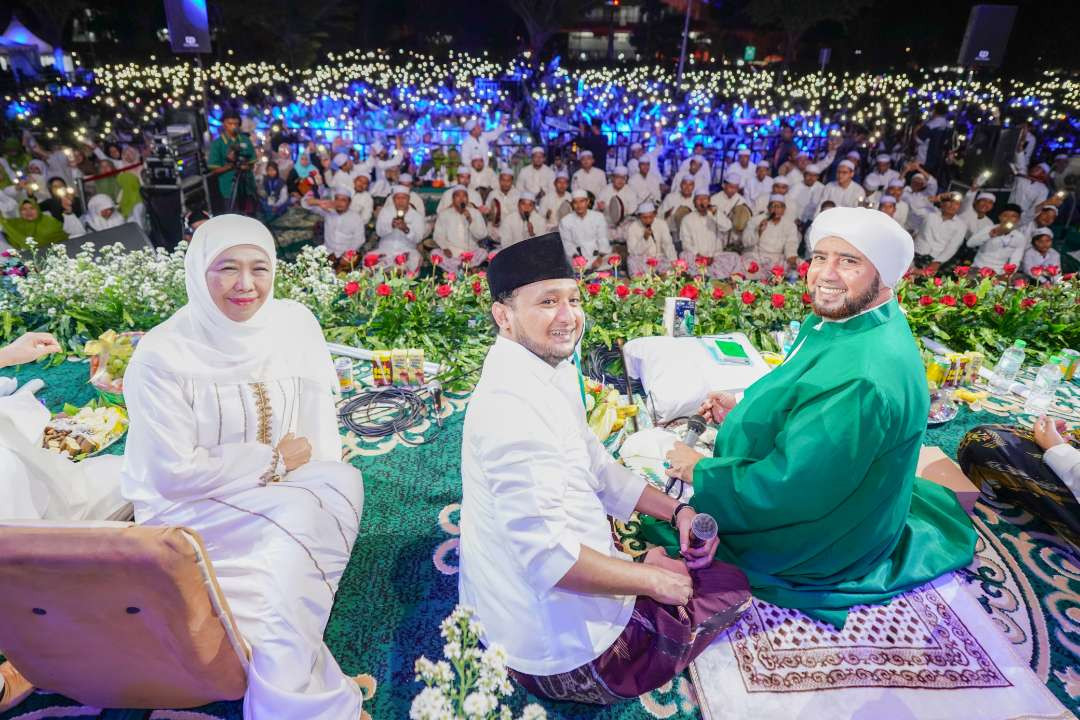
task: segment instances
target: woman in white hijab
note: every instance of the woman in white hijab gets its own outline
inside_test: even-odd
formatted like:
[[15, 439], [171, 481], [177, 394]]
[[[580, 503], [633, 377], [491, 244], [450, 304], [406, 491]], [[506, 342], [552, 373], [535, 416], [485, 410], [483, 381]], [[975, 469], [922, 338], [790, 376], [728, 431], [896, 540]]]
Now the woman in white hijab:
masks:
[[275, 245], [270, 232], [259, 221], [238, 215], [221, 215], [202, 224], [194, 234], [185, 259], [188, 303], [141, 340], [125, 374], [125, 395], [131, 421], [121, 482], [124, 496], [133, 502], [138, 524], [187, 526], [199, 530], [237, 624], [252, 650], [243, 712], [245, 720], [292, 718], [359, 719], [362, 699], [358, 685], [343, 673], [321, 638], [358, 530], [364, 496], [360, 471], [341, 462], [341, 443], [334, 403], [337, 380], [321, 329], [311, 312], [296, 302], [274, 299]]
[[87, 203], [87, 223], [92, 231], [101, 231], [124, 224], [125, 220], [119, 212], [115, 203], [111, 197], [105, 194], [99, 193], [91, 197]]

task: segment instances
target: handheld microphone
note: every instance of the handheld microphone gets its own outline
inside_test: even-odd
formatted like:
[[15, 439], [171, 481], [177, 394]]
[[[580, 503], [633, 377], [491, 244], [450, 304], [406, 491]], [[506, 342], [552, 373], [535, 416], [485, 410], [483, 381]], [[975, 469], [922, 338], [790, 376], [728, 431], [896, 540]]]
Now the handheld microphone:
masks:
[[691, 523], [690, 533], [688, 545], [692, 548], [702, 548], [718, 535], [718, 527], [716, 521], [711, 515], [703, 513], [696, 514]]
[[700, 415], [693, 415], [688, 419], [687, 426], [687, 432], [683, 441], [686, 445], [692, 448], [696, 445], [700, 437], [706, 431], [706, 423], [704, 418]]
[[442, 425], [441, 413], [442, 403], [442, 387], [440, 382], [435, 379], [428, 383], [426, 390], [432, 395], [435, 412], [436, 423], [440, 428]]

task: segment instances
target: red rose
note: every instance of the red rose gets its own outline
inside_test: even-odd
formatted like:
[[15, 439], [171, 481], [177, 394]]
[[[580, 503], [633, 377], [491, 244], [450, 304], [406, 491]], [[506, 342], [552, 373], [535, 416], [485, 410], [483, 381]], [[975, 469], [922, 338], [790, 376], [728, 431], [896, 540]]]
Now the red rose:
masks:
[[404, 292], [404, 296], [408, 302], [415, 302], [417, 298], [415, 294], [412, 290], [407, 290]]
[[436, 293], [440, 298], [444, 298], [449, 296], [452, 292], [452, 287], [447, 284], [440, 284], [436, 289]]
[[1035, 266], [1031, 268], [1030, 273], [1033, 277], [1037, 277], [1041, 275], [1044, 271], [1043, 266]]
[[971, 270], [971, 266], [957, 266], [954, 271], [957, 276], [962, 278], [967, 276]]
[[408, 259], [408, 253], [402, 253], [395, 256], [394, 261], [397, 266], [403, 266], [407, 263]]
[[601, 271], [596, 273], [596, 277], [601, 280], [608, 279], [612, 277], [612, 273], [605, 271]]
[[775, 293], [771, 295], [771, 302], [773, 307], [779, 309], [784, 307], [785, 303], [785, 296], [780, 293]]
[[954, 296], [946, 294], [941, 299], [942, 304], [953, 308], [956, 304], [956, 299]]
[[589, 262], [582, 256], [578, 255], [573, 257], [572, 264], [575, 268], [580, 269], [584, 268]]
[[406, 277], [410, 279], [414, 279], [418, 276], [418, 271], [410, 271], [406, 273]]
[[927, 295], [924, 295], [919, 298], [919, 304], [923, 306], [928, 306], [933, 305], [935, 301], [932, 297]]
[[392, 291], [390, 286], [384, 283], [380, 283], [376, 289], [376, 294], [383, 297], [389, 297]]
[[589, 283], [586, 287], [587, 292], [591, 295], [594, 296], [598, 295], [601, 289], [601, 285], [598, 283]]
[[659, 263], [659, 259], [652, 257], [648, 257], [645, 261], [647, 266], [653, 268], [657, 267]]
[[368, 268], [373, 267], [379, 263], [379, 254], [374, 252], [370, 252], [365, 255], [363, 261], [364, 266]]
[[1022, 278], [1017, 278], [1013, 284], [1016, 289], [1024, 289], [1027, 285], [1027, 281]]
[[351, 281], [345, 284], [344, 289], [346, 296], [351, 296], [355, 294], [359, 291], [360, 287], [359, 282]]
[[655, 291], [651, 286], [644, 291], [645, 298], [653, 298], [655, 295]]
[[812, 297], [808, 292], [804, 292], [802, 296], [802, 302], [806, 305], [810, 305], [812, 302]]
[[447, 280], [449, 283], [453, 283], [457, 280], [457, 276], [455, 272], [451, 272], [447, 274]]
[[969, 308], [973, 307], [977, 304], [978, 300], [978, 296], [973, 293], [967, 293], [963, 296], [962, 300], [965, 306]]
[[756, 299], [756, 295], [749, 291], [744, 291], [741, 295], [741, 299], [744, 304], [749, 305], [753, 304]]
[[640, 295], [644, 294], [644, 292], [640, 287], [636, 287], [632, 289], [632, 294], [636, 295]]
[[461, 262], [465, 264], [471, 263], [474, 257], [474, 253], [469, 251], [461, 253], [460, 258]]
[[609, 264], [616, 267], [620, 265], [622, 260], [621, 256], [617, 254], [611, 254], [607, 260]]
[[699, 293], [697, 286], [690, 284], [685, 284], [679, 293], [679, 297], [688, 298], [694, 300], [698, 299]]
[[436, 266], [441, 265], [444, 261], [444, 256], [440, 253], [435, 253], [430, 256], [431, 263]]
[[695, 257], [695, 264], [699, 267], [707, 267], [710, 263], [710, 258], [703, 256], [699, 255]]
[[995, 271], [991, 268], [987, 267], [983, 267], [979, 269], [979, 276], [982, 278], [986, 278], [991, 277], [995, 275]]
[[1006, 310], [1005, 307], [998, 303], [995, 303], [993, 309], [996, 314], [1001, 315], [1005, 314]]
[[1037, 300], [1033, 298], [1025, 298], [1021, 300], [1021, 307], [1025, 309], [1029, 309], [1037, 304]]
[[722, 300], [725, 296], [725, 291], [720, 287], [714, 287], [712, 292], [712, 296], [714, 300]]
[[357, 256], [357, 251], [350, 249], [343, 254], [342, 259], [350, 263], [351, 263], [355, 260]]
[[1003, 269], [1005, 274], [1011, 274], [1015, 272], [1017, 268], [1017, 264], [1012, 263], [1005, 264]]
[[940, 277], [933, 277], [933, 282], [936, 287], [940, 287], [943, 283], [943, 279]]
[[482, 270], [481, 270], [476, 273], [477, 278], [486, 278], [486, 271]]
[[681, 258], [677, 259], [673, 262], [673, 267], [676, 271], [676, 274], [687, 270], [688, 266], [687, 262]]
[[809, 263], [803, 260], [798, 266], [797, 270], [800, 278], [805, 278], [807, 274], [810, 267]]
[[1060, 271], [1059, 266], [1053, 265], [1048, 265], [1044, 267], [1044, 272], [1048, 275], [1052, 277], [1058, 275]]
[[616, 287], [615, 291], [618, 298], [626, 298], [630, 293], [630, 288], [625, 285], [621, 284]]
[[782, 278], [785, 274], [785, 269], [780, 265], [773, 265], [770, 271], [773, 276], [777, 278]]
[[487, 258], [488, 262], [491, 262], [496, 256], [498, 252], [499, 251], [492, 251], [488, 253]]
[[756, 273], [761, 269], [757, 262], [751, 261], [747, 266], [747, 271], [752, 274]]
[[472, 283], [472, 289], [475, 295], [480, 295], [483, 290], [483, 284], [478, 280]]

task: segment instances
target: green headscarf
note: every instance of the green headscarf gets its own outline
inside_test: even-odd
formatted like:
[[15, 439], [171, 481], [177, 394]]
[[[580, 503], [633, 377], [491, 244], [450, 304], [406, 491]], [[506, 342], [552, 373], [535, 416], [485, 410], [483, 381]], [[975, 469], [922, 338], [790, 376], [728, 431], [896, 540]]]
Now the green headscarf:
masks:
[[33, 221], [25, 220], [21, 216], [14, 218], [0, 218], [0, 225], [9, 244], [17, 250], [25, 250], [27, 246], [26, 242], [28, 238], [33, 238], [38, 248], [58, 243], [63, 243], [68, 239], [68, 235], [63, 229], [62, 223], [51, 215], [42, 211], [36, 201], [27, 199], [19, 206], [29, 204], [38, 210], [38, 218]]
[[120, 189], [119, 198], [115, 198], [120, 212], [126, 219], [130, 219], [132, 212], [136, 205], [142, 202], [141, 193], [141, 183], [137, 175], [132, 172], [128, 171], [117, 174], [115, 179]]

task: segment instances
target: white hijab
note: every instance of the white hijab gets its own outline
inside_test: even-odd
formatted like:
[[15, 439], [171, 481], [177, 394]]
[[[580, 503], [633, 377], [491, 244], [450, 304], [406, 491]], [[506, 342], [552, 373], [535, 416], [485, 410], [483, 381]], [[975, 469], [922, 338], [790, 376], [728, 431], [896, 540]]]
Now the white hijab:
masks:
[[139, 343], [131, 361], [177, 376], [219, 383], [242, 383], [300, 377], [337, 391], [337, 379], [321, 328], [310, 310], [295, 301], [268, 298], [252, 318], [245, 322], [236, 322], [225, 316], [212, 300], [206, 281], [206, 271], [223, 251], [241, 245], [255, 245], [264, 251], [271, 263], [271, 289], [276, 269], [276, 247], [271, 233], [260, 221], [240, 215], [227, 214], [214, 217], [200, 226], [195, 232], [185, 258], [187, 303], [170, 318], [150, 331]]
[[[125, 220], [118, 210], [112, 198], [108, 195], [99, 193], [91, 197], [87, 203], [87, 222], [93, 231], [101, 231], [124, 224]], [[108, 218], [103, 217], [101, 213], [111, 207], [115, 212]]]

